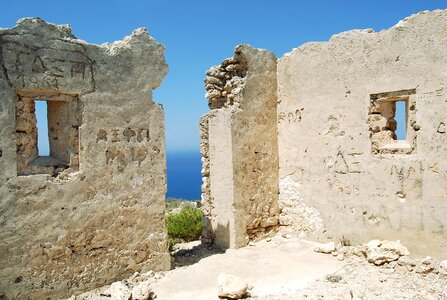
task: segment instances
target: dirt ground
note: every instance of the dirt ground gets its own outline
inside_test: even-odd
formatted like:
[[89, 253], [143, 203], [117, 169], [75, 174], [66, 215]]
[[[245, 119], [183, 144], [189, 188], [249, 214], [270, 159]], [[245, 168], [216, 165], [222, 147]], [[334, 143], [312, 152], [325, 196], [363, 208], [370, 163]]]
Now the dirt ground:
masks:
[[[428, 259], [426, 264], [414, 260], [413, 266], [406, 266], [393, 262], [378, 266], [368, 263], [365, 258], [350, 254], [341, 257], [328, 254], [317, 253], [314, 250], [319, 244], [288, 235], [279, 235], [254, 243], [244, 248], [222, 251], [201, 245], [199, 241], [178, 245], [173, 257], [173, 271], [136, 275], [141, 277], [140, 281], [145, 279], [158, 300], [204, 300], [217, 299], [217, 276], [221, 272], [237, 276], [246, 281], [253, 287], [246, 299], [261, 300], [316, 299], [447, 299], [447, 270], [440, 268], [438, 263]], [[73, 299], [111, 299], [100, 295], [105, 287], [96, 291], [84, 294]]]

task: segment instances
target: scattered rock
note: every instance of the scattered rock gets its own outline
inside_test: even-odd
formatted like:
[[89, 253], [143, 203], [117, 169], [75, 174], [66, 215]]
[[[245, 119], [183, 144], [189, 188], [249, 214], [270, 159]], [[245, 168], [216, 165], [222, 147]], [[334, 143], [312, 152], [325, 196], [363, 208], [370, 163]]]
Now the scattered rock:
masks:
[[347, 246], [343, 246], [337, 250], [340, 254], [345, 254], [349, 252], [349, 251], [352, 247]]
[[398, 259], [397, 263], [401, 266], [404, 266], [411, 271], [416, 265], [417, 264], [416, 260], [408, 256], [402, 256]]
[[445, 270], [447, 270], [447, 260], [444, 260], [440, 262], [440, 267]]
[[246, 295], [249, 287], [248, 283], [241, 279], [235, 276], [224, 273], [220, 273], [217, 280], [218, 286], [218, 298], [236, 299], [240, 299]]
[[409, 269], [406, 267], [401, 265], [397, 265], [395, 268], [395, 272], [399, 274], [404, 274], [409, 272]]
[[438, 270], [440, 275], [445, 276], [447, 277], [447, 260], [446, 260], [439, 262]]
[[402, 256], [409, 255], [409, 251], [399, 241], [393, 242], [395, 241], [385, 241], [373, 240], [367, 243], [367, 251], [366, 255], [367, 255], [368, 262], [372, 263], [376, 265], [380, 265], [394, 261], [398, 260]]
[[290, 239], [293, 237], [289, 234], [284, 233], [281, 235], [283, 238]]
[[247, 244], [250, 246], [255, 246], [256, 245], [255, 242], [251, 241]]
[[325, 254], [329, 254], [335, 251], [335, 243], [333, 242], [328, 242], [330, 243], [322, 244], [314, 249], [315, 252], [323, 253]]
[[330, 275], [326, 275], [326, 280], [333, 283], [337, 283], [341, 281], [342, 280], [342, 276], [333, 274], [328, 274]]
[[154, 299], [154, 294], [151, 290], [150, 284], [147, 282], [142, 282], [137, 284], [133, 287], [131, 292], [132, 296], [132, 300], [147, 300]]
[[159, 273], [155, 273], [155, 274], [153, 278], [157, 280], [161, 279], [163, 276]]
[[382, 242], [379, 240], [372, 240], [368, 242], [367, 245], [368, 248], [376, 248], [381, 246]]
[[419, 262], [415, 267], [414, 272], [425, 275], [432, 272], [438, 273], [436, 261], [430, 257], [426, 257], [426, 258]]
[[266, 239], [266, 242], [271, 242], [272, 239], [270, 237]]
[[337, 259], [340, 261], [343, 261], [345, 257], [343, 253], [342, 255], [341, 253], [337, 255]]
[[352, 251], [352, 255], [353, 254], [360, 257], [365, 258], [367, 257], [368, 247], [365, 245], [358, 245], [360, 246], [353, 247]]
[[132, 293], [128, 286], [127, 286], [122, 282], [115, 282], [110, 285], [110, 287], [105, 291], [104, 291], [103, 295], [111, 297], [112, 300], [127, 300], [131, 299], [132, 295]]

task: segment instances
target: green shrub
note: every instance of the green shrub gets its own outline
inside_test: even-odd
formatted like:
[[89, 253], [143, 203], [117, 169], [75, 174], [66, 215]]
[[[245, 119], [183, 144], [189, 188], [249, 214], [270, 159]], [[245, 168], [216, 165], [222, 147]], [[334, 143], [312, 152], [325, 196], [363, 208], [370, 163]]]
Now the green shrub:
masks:
[[169, 243], [170, 249], [175, 244], [181, 242], [186, 242], [196, 240], [200, 238], [202, 227], [202, 213], [200, 209], [191, 207], [186, 207], [175, 213], [169, 213], [166, 215], [167, 231], [168, 231]]

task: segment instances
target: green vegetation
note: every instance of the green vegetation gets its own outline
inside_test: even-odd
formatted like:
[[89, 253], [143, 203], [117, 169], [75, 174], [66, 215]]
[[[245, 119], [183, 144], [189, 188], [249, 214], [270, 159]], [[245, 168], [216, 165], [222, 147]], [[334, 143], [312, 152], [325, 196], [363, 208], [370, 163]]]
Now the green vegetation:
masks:
[[171, 249], [176, 244], [182, 242], [186, 242], [196, 240], [200, 238], [202, 227], [202, 213], [200, 209], [196, 207], [195, 203], [185, 203], [188, 201], [168, 201], [171, 202], [184, 202], [175, 204], [166, 202], [168, 206], [168, 211], [171, 210], [171, 212], [168, 212], [166, 216], [166, 222], [169, 240], [169, 248]]

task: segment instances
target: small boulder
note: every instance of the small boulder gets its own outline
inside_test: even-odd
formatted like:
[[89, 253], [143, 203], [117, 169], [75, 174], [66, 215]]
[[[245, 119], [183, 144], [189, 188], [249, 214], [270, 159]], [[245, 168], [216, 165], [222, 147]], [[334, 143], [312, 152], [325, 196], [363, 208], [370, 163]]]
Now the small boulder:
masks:
[[246, 295], [249, 288], [248, 283], [241, 279], [235, 276], [224, 273], [220, 273], [217, 280], [218, 286], [218, 298], [235, 299], [240, 299]]
[[291, 239], [292, 237], [292, 235], [291, 234], [283, 233], [281, 236], [286, 239]]
[[333, 242], [328, 242], [330, 243], [322, 244], [314, 249], [315, 252], [323, 253], [325, 254], [329, 254], [335, 251], [336, 249], [335, 243]]
[[106, 297], [110, 295], [111, 299], [112, 300], [127, 300], [131, 299], [132, 295], [130, 288], [123, 283], [121, 282], [115, 282], [110, 285], [110, 287], [103, 293]]
[[439, 267], [439, 273], [443, 275], [447, 275], [447, 260], [444, 260], [440, 262]]
[[326, 277], [325, 277], [327, 281], [334, 283], [338, 283], [342, 280], [342, 276], [333, 274], [328, 274], [330, 275], [326, 275]]
[[440, 262], [440, 267], [445, 270], [447, 270], [447, 260], [444, 260]]
[[425, 275], [432, 272], [436, 273], [440, 272], [438, 270], [437, 262], [433, 259], [431, 257], [427, 257], [423, 259], [416, 265], [416, 266], [414, 270], [417, 273]]
[[401, 256], [398, 260], [397, 262], [399, 265], [407, 267], [410, 270], [416, 266], [417, 262], [417, 261], [409, 256]]
[[380, 248], [385, 250], [390, 251], [396, 252], [400, 256], [407, 256], [410, 254], [407, 248], [400, 243], [400, 241], [388, 241], [384, 240], [380, 246]]
[[395, 241], [385, 241], [373, 240], [367, 243], [367, 261], [376, 265], [381, 265], [385, 263], [389, 263], [397, 260], [402, 256], [409, 255], [409, 251], [399, 241], [393, 242]]
[[409, 272], [409, 269], [406, 267], [401, 265], [397, 265], [394, 269], [396, 273], [401, 274], [405, 274]]
[[154, 299], [154, 294], [151, 290], [150, 284], [147, 282], [140, 282], [133, 286], [131, 292], [132, 296], [132, 300], [147, 300]]
[[363, 245], [356, 246], [351, 248], [352, 250], [348, 252], [352, 253], [352, 254], [362, 258], [366, 258], [367, 256], [368, 249], [367, 245], [361, 244]]

